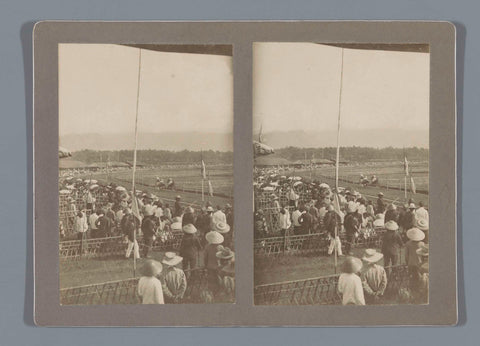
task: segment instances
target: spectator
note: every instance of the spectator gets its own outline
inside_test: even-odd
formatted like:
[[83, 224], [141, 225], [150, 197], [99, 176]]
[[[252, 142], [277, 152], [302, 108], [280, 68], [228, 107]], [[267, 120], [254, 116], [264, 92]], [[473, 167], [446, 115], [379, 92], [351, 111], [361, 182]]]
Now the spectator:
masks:
[[162, 266], [159, 262], [152, 260], [147, 260], [143, 266], [142, 270], [143, 276], [139, 279], [137, 291], [142, 300], [142, 304], [164, 304], [164, 299], [162, 285], [160, 281], [157, 277], [162, 271]]

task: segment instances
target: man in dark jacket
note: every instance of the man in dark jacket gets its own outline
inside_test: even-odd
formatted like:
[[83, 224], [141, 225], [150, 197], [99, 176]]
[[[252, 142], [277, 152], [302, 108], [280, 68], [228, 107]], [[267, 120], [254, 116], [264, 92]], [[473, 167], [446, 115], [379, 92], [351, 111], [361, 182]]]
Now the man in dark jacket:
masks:
[[346, 215], [344, 221], [344, 225], [346, 233], [346, 253], [351, 256], [351, 248], [355, 241], [355, 236], [356, 232], [358, 232], [360, 224], [359, 223], [356, 211], [355, 212], [351, 212]]
[[389, 221], [395, 221], [398, 225], [399, 219], [399, 213], [396, 207], [393, 203], [388, 205], [387, 210], [385, 214], [384, 222], [386, 223]]
[[383, 198], [384, 196], [384, 195], [381, 191], [378, 195], [377, 203], [376, 214], [380, 214], [385, 212], [386, 207], [386, 203]]
[[302, 227], [301, 230], [302, 234], [310, 234], [312, 230], [314, 219], [313, 221], [313, 216], [308, 212], [306, 211], [302, 213], [303, 214], [299, 217], [299, 221]]
[[390, 265], [394, 266], [398, 263], [399, 251], [403, 244], [401, 237], [398, 233], [398, 224], [392, 220], [385, 223], [385, 227], [386, 231], [383, 237], [382, 242], [382, 252], [384, 256], [384, 266], [386, 267]]
[[111, 236], [113, 225], [113, 220], [112, 220], [107, 216], [103, 210], [99, 212], [99, 217], [95, 223], [96, 227], [97, 227], [96, 238], [103, 238]]
[[155, 240], [156, 226], [155, 220], [153, 215], [151, 216], [146, 216], [142, 221], [141, 229], [143, 234], [144, 242], [144, 251], [143, 255], [146, 259], [148, 256], [148, 254], [152, 247]]

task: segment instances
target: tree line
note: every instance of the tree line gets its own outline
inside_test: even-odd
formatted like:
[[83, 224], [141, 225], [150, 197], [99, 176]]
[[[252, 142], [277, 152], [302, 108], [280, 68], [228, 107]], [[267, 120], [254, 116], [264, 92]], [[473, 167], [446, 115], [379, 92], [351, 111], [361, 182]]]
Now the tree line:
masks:
[[[155, 150], [137, 150], [137, 162], [144, 164], [151, 165], [183, 163], [200, 163], [202, 159], [207, 163], [212, 164], [233, 164], [233, 152], [223, 152], [210, 150], [208, 151], [191, 151], [187, 150], [179, 151]], [[80, 150], [72, 153], [72, 159], [88, 163], [99, 162], [133, 162], [133, 150], [102, 151], [90, 150]]]
[[[403, 160], [405, 155], [409, 161], [428, 161], [429, 157], [429, 149], [425, 148], [412, 147], [403, 149], [401, 148], [388, 147], [384, 148], [360, 147], [355, 146], [351, 147], [340, 147], [340, 160], [362, 162], [362, 161], [389, 160]], [[335, 160], [336, 156], [336, 147], [316, 148], [300, 148], [292, 146], [274, 150], [277, 154], [291, 161], [302, 160], [306, 159], [309, 160], [313, 158], [318, 159], [326, 159]]]

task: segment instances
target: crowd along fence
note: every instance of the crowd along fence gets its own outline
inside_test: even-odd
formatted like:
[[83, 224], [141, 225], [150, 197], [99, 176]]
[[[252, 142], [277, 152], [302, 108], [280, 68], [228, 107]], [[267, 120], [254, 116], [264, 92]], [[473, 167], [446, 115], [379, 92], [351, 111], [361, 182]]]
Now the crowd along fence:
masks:
[[[254, 286], [254, 301], [255, 305], [335, 305], [341, 303], [341, 298], [337, 289], [339, 274], [299, 280], [282, 282]], [[388, 275], [387, 286], [384, 296], [378, 300], [378, 304], [398, 303], [398, 292], [403, 288], [409, 289], [409, 278], [407, 266], [402, 265], [386, 268]]]

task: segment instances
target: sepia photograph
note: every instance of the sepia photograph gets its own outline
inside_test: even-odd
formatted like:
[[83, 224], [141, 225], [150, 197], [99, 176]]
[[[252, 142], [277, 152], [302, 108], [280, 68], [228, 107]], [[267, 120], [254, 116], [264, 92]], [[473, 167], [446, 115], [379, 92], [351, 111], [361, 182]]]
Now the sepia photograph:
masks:
[[235, 303], [235, 252], [233, 218], [233, 97], [232, 45], [190, 45], [58, 44], [59, 150], [58, 190], [59, 202], [59, 253], [60, 305]]
[[429, 304], [429, 156], [430, 52], [428, 44], [349, 44], [294, 42], [255, 42], [253, 48], [254, 250], [254, 305], [384, 305]]

